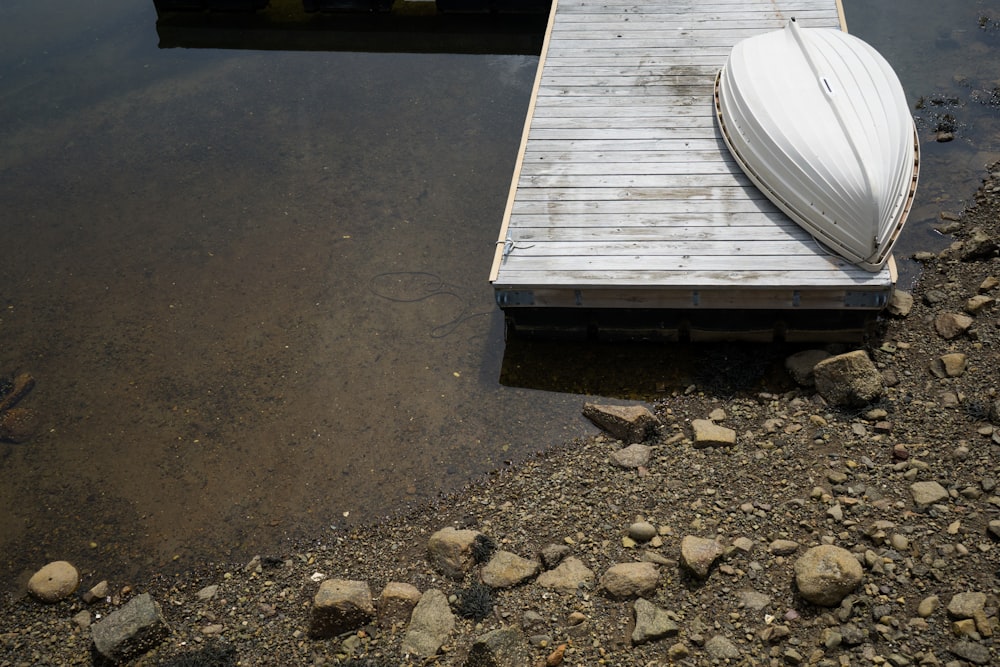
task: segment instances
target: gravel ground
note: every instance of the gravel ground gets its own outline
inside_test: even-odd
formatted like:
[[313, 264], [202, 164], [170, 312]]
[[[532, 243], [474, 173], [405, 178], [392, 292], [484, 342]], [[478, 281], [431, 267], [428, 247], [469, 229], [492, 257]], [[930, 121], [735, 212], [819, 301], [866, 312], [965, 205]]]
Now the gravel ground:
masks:
[[[172, 630], [169, 638], [133, 665], [464, 665], [474, 637], [501, 626], [523, 627], [535, 664], [557, 664], [553, 651], [564, 644], [563, 665], [709, 665], [713, 664], [928, 665], [999, 664], [1000, 546], [988, 523], [1000, 519], [1000, 437], [990, 420], [1000, 365], [1000, 321], [990, 302], [974, 315], [971, 329], [948, 341], [935, 330], [936, 315], [966, 311], [970, 297], [997, 295], [988, 280], [1000, 272], [993, 239], [1000, 238], [1000, 171], [986, 180], [973, 208], [942, 220], [959, 243], [940, 255], [922, 254], [924, 268], [909, 316], [887, 320], [867, 349], [887, 381], [882, 401], [851, 413], [830, 407], [810, 388], [770, 394], [753, 387], [736, 391], [730, 378], [719, 376], [658, 400], [653, 407], [662, 422], [649, 463], [632, 471], [611, 466], [608, 456], [622, 444], [605, 435], [566, 444], [491, 477], [418, 512], [257, 559], [249, 564], [220, 564], [127, 586], [111, 581], [108, 596], [88, 605], [78, 594], [50, 606], [23, 596], [0, 599], [0, 666], [93, 664], [88, 625], [140, 592], [152, 593]], [[399, 651], [405, 627], [381, 628], [373, 625], [333, 639], [308, 638], [310, 604], [318, 586], [312, 575], [367, 581], [375, 596], [389, 580], [459, 596], [475, 577], [458, 582], [442, 578], [427, 562], [427, 539], [445, 526], [476, 529], [491, 537], [501, 549], [532, 558], [547, 544], [563, 544], [599, 576], [613, 564], [645, 559], [661, 563], [659, 585], [649, 599], [677, 621], [677, 635], [633, 647], [634, 603], [610, 600], [597, 586], [567, 596], [530, 584], [496, 592], [494, 611], [479, 622], [460, 618], [438, 657], [408, 660]], [[863, 584], [837, 608], [820, 608], [803, 601], [796, 591], [792, 564], [808, 548], [827, 542], [855, 552], [864, 567]], [[702, 582], [679, 567], [681, 539], [687, 535], [714, 538], [731, 547]], [[690, 421], [713, 416], [739, 435], [731, 448], [692, 448]], [[954, 595], [981, 592], [986, 600], [977, 619], [961, 619], [947, 609]], [[937, 481], [949, 496], [925, 508], [914, 503], [912, 483]], [[958, 376], [939, 378], [930, 369], [946, 353], [967, 354], [968, 367]], [[643, 546], [624, 538], [637, 516], [658, 527], [656, 540]], [[733, 348], [732, 369], [751, 366], [759, 348]], [[197, 592], [217, 584], [215, 595], [202, 600]]]

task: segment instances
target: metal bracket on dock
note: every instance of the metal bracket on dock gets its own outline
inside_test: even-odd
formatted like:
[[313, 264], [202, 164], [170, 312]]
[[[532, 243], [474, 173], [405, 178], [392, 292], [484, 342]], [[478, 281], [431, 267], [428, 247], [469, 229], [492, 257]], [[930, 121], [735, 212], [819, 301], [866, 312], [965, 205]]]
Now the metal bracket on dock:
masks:
[[851, 308], [880, 309], [886, 306], [888, 302], [888, 295], [882, 292], [860, 291], [846, 291], [844, 298], [844, 307]]
[[531, 306], [535, 304], [533, 291], [527, 290], [518, 291], [513, 290], [509, 291], [500, 291], [496, 292], [496, 301], [499, 307], [503, 308], [513, 306]]

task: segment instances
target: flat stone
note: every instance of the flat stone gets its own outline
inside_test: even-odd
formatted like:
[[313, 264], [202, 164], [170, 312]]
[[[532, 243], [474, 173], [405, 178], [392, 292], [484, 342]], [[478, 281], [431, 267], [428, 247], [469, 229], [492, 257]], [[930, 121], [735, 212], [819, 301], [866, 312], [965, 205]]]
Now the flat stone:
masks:
[[977, 295], [967, 299], [964, 309], [968, 314], [975, 315], [983, 310], [994, 305], [996, 301], [995, 298], [985, 295]]
[[714, 562], [724, 553], [724, 549], [716, 540], [687, 535], [683, 538], [681, 544], [681, 563], [696, 576], [702, 579], [707, 577]]
[[482, 568], [481, 575], [483, 583], [490, 587], [499, 589], [512, 587], [522, 583], [536, 576], [540, 570], [540, 565], [538, 561], [524, 558], [516, 554], [505, 551], [497, 551], [486, 565]]
[[531, 656], [524, 637], [520, 630], [510, 627], [503, 627], [489, 632], [476, 638], [471, 647], [464, 667], [524, 667], [531, 664]]
[[916, 482], [910, 485], [911, 494], [915, 503], [919, 506], [926, 506], [938, 503], [949, 498], [947, 490], [935, 481], [924, 481], [922, 482]]
[[648, 595], [655, 591], [659, 580], [659, 568], [652, 562], [630, 562], [613, 565], [603, 574], [600, 580], [600, 585], [612, 599], [623, 600]]
[[717, 447], [721, 446], [726, 447], [736, 444], [736, 434], [735, 430], [725, 427], [719, 425], [710, 420], [697, 419], [692, 421], [693, 435], [694, 433], [693, 444], [694, 448], [703, 448], [713, 446]]
[[375, 612], [369, 587], [365, 581], [329, 579], [322, 582], [314, 597], [311, 612], [309, 634], [314, 638], [327, 638], [360, 628], [374, 618]]
[[941, 378], [949, 377], [953, 378], [962, 376], [965, 372], [967, 367], [967, 356], [963, 353], [947, 353], [932, 362], [931, 367], [931, 371], [936, 377]]
[[960, 658], [976, 665], [986, 665], [993, 664], [991, 654], [989, 648], [981, 644], [969, 641], [959, 641], [949, 649], [951, 653]]
[[953, 596], [949, 602], [947, 609], [950, 616], [957, 619], [973, 619], [978, 615], [983, 613], [987, 598], [986, 593], [976, 592], [963, 592]]
[[832, 545], [820, 545], [809, 549], [794, 563], [794, 568], [796, 584], [802, 597], [813, 604], [830, 607], [838, 605], [844, 598], [855, 590], [862, 581], [863, 573], [861, 565], [849, 551]]
[[768, 548], [770, 552], [776, 555], [790, 555], [799, 549], [799, 543], [791, 540], [783, 540], [779, 539], [771, 542]]
[[57, 602], [64, 599], [73, 593], [79, 585], [79, 574], [75, 567], [67, 561], [55, 561], [47, 564], [32, 575], [28, 582], [28, 590], [30, 594], [40, 601], [50, 603]]
[[170, 631], [159, 606], [148, 593], [137, 596], [117, 610], [111, 613], [99, 622], [91, 626], [91, 635], [95, 650], [104, 658], [115, 664], [127, 662], [154, 648], [168, 636]]
[[617, 450], [611, 453], [610, 457], [613, 464], [619, 467], [627, 469], [634, 469], [647, 464], [651, 457], [652, 448], [646, 445], [636, 444], [632, 444], [627, 447]]
[[941, 313], [935, 318], [934, 323], [935, 329], [940, 336], [947, 340], [953, 339], [967, 331], [974, 322], [973, 318], [968, 315], [960, 313]]
[[454, 629], [455, 619], [444, 593], [436, 589], [431, 589], [423, 593], [412, 614], [409, 626], [401, 644], [401, 649], [404, 654], [420, 657], [430, 657], [436, 655]]
[[629, 444], [642, 443], [654, 433], [660, 422], [647, 407], [638, 405], [624, 406], [585, 403], [582, 414], [597, 426], [617, 439]]
[[704, 648], [706, 653], [713, 659], [724, 660], [724, 659], [733, 660], [740, 658], [741, 656], [739, 649], [731, 640], [721, 635], [715, 635], [706, 642]]
[[575, 593], [581, 586], [589, 586], [595, 581], [595, 573], [585, 566], [578, 558], [571, 556], [564, 559], [558, 566], [539, 575], [535, 583], [544, 588], [552, 589], [566, 593]]
[[214, 598], [220, 588], [218, 584], [212, 584], [201, 589], [196, 593], [196, 597], [200, 600], [208, 600]]
[[631, 638], [632, 645], [639, 645], [660, 639], [677, 635], [679, 630], [678, 625], [673, 619], [669, 612], [643, 598], [639, 598], [634, 602], [635, 625]]
[[739, 593], [740, 604], [744, 607], [756, 611], [761, 611], [769, 606], [771, 602], [770, 596], [753, 590], [744, 590]]

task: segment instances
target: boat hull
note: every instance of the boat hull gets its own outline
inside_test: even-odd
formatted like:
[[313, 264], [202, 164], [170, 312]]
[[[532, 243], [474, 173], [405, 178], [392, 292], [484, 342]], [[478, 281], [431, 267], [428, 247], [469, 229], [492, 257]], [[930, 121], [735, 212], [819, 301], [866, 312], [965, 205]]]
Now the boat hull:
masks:
[[751, 37], [736, 44], [715, 82], [715, 112], [726, 144], [745, 174], [775, 205], [832, 251], [867, 270], [878, 271], [884, 266], [909, 214], [919, 177], [919, 142], [901, 84], [887, 61], [863, 40], [831, 28], [800, 28], [793, 18], [784, 29]]

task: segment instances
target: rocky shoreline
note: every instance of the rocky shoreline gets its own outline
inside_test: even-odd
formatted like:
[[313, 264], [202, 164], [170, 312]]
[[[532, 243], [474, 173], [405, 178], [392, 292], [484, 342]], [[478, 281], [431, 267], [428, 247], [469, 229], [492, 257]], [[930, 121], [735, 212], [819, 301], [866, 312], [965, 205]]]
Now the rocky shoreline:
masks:
[[[778, 394], [751, 388], [730, 394], [696, 386], [664, 396], [643, 410], [588, 406], [586, 415], [606, 429], [600, 435], [560, 446], [418, 511], [279, 554], [263, 554], [246, 564], [210, 564], [181, 576], [161, 576], [141, 584], [101, 581], [100, 573], [84, 573], [76, 591], [46, 604], [27, 594], [2, 600], [0, 666], [100, 664], [102, 652], [134, 665], [638, 665], [979, 665], [1000, 664], [1000, 490], [1000, 406], [996, 380], [1000, 361], [1000, 324], [995, 307], [1000, 275], [1000, 169], [994, 167], [970, 210], [943, 218], [943, 230], [957, 239], [945, 252], [918, 254], [925, 267], [912, 296], [899, 293], [879, 336], [861, 349], [789, 350], [787, 366], [796, 388]], [[101, 644], [124, 611], [150, 629], [136, 644]]]

